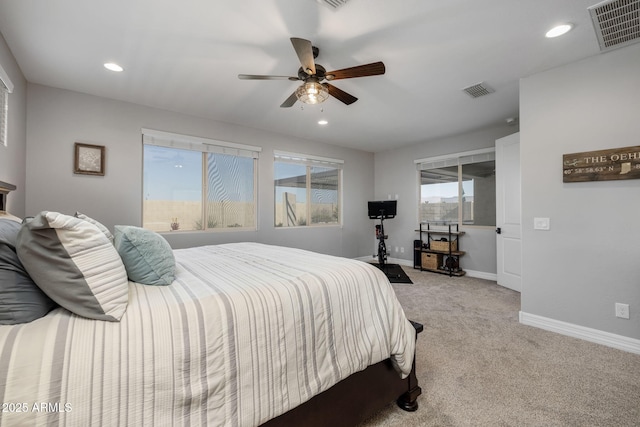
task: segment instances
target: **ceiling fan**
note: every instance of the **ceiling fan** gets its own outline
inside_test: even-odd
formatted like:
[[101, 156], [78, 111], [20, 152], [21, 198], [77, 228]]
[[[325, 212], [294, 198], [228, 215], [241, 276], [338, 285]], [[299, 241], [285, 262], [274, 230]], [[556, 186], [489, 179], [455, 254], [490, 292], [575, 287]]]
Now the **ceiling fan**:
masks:
[[239, 74], [237, 78], [248, 80], [279, 80], [302, 81], [301, 85], [279, 106], [285, 108], [293, 106], [297, 100], [310, 104], [317, 104], [325, 101], [331, 95], [348, 106], [359, 99], [325, 81], [380, 75], [385, 74], [385, 67], [382, 61], [328, 72], [320, 64], [316, 64], [314, 60], [318, 55], [319, 49], [311, 44], [309, 40], [298, 38], [290, 38], [291, 42], [302, 66], [299, 68], [297, 77], [288, 76], [256, 75]]

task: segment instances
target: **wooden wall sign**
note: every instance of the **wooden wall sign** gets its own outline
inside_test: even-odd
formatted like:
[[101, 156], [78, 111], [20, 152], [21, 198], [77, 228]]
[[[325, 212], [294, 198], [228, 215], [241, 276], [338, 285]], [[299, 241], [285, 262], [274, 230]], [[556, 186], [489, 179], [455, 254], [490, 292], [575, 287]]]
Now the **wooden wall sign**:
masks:
[[579, 182], [612, 180], [635, 179], [640, 179], [640, 146], [611, 149], [569, 154], [563, 154], [563, 182]]

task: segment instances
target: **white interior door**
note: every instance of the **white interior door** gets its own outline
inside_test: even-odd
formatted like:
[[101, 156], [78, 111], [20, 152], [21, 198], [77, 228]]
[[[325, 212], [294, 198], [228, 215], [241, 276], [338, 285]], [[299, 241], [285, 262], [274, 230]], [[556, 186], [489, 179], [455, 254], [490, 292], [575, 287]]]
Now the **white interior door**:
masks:
[[520, 161], [520, 145], [519, 133], [496, 140], [496, 214], [497, 258], [497, 284], [521, 292], [522, 247], [521, 242], [521, 186]]

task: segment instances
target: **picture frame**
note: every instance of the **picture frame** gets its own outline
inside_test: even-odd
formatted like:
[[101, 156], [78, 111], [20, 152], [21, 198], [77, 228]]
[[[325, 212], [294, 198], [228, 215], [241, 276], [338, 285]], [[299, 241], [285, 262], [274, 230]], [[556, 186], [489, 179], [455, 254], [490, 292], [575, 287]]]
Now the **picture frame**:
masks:
[[81, 143], [76, 142], [74, 146], [74, 173], [77, 174], [105, 176], [105, 146]]

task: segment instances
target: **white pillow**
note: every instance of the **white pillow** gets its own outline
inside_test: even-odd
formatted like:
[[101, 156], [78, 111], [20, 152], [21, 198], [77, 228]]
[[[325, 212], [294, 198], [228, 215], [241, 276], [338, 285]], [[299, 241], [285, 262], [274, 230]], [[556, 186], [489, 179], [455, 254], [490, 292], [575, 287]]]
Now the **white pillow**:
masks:
[[112, 244], [115, 238], [108, 228], [98, 221], [82, 213], [78, 212], [76, 212], [74, 216], [89, 222], [97, 226], [105, 235], [110, 241]]

